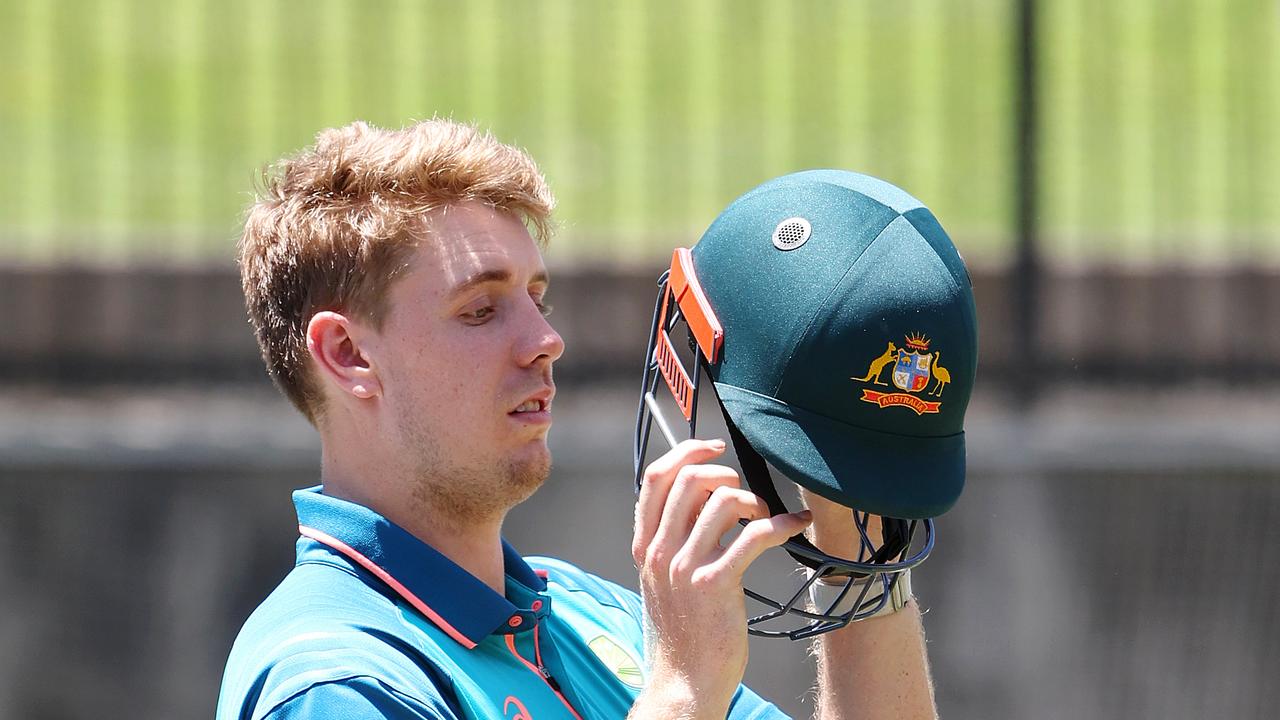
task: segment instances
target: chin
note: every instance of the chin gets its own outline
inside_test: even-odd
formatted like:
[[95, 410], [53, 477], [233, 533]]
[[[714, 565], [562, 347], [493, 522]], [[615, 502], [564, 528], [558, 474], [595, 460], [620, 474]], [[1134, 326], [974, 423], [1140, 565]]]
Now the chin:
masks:
[[524, 478], [524, 483], [539, 486], [544, 483], [549, 476], [552, 463], [550, 452], [544, 447], [537, 452], [520, 459], [516, 464], [516, 473]]
[[523, 494], [525, 499], [545, 483], [550, 474], [551, 464], [551, 453], [544, 443], [539, 443], [537, 447], [529, 448], [519, 457], [512, 459], [507, 475], [511, 487], [518, 492]]

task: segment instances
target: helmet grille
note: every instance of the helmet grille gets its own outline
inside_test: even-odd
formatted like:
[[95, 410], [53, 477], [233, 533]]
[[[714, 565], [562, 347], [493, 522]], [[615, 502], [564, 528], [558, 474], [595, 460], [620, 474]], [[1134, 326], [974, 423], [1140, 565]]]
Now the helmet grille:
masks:
[[784, 220], [777, 225], [773, 233], [772, 240], [774, 246], [780, 250], [786, 251], [798, 248], [808, 240], [811, 234], [811, 225], [805, 218], [793, 217]]

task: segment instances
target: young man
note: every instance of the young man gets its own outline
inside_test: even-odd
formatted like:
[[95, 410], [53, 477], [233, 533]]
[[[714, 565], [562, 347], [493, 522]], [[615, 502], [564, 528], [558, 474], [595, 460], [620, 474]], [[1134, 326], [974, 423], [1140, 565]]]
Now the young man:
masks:
[[[813, 497], [810, 512], [770, 517], [761, 500], [741, 489], [734, 471], [711, 463], [726, 449], [721, 441], [686, 441], [650, 465], [637, 509], [633, 549], [644, 599], [561, 561], [523, 558], [500, 536], [504, 517], [547, 479], [553, 395], [552, 367], [565, 348], [546, 318], [547, 275], [541, 256], [554, 199], [528, 156], [468, 126], [435, 119], [392, 133], [359, 123], [321, 133], [314, 146], [280, 163], [247, 219], [239, 256], [248, 308], [271, 377], [321, 434], [321, 486], [294, 493], [301, 527], [296, 566], [247, 621], [230, 654], [217, 711], [218, 720], [305, 718], [735, 718], [783, 716], [740, 683], [748, 659], [742, 574], [757, 556], [813, 523], [814, 540], [825, 551], [852, 554], [857, 542], [847, 509]], [[918, 613], [910, 603], [902, 612], [851, 625], [818, 641], [820, 717], [934, 717]], [[717, 542], [741, 517], [751, 521], [727, 549]]]

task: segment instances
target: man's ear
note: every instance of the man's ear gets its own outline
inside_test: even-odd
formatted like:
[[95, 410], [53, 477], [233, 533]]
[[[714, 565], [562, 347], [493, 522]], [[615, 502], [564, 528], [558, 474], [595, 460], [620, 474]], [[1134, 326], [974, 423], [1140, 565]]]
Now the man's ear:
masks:
[[342, 391], [360, 399], [369, 399], [382, 393], [379, 378], [368, 357], [366, 349], [361, 347], [359, 329], [345, 315], [331, 311], [322, 311], [313, 315], [308, 324], [306, 335], [307, 348], [319, 375]]

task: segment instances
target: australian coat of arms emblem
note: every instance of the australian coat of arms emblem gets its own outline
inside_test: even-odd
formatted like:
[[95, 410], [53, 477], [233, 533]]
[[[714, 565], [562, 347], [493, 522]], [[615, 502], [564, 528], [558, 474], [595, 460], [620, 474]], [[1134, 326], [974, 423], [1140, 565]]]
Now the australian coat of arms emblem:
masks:
[[[882, 392], [865, 387], [861, 400], [875, 404], [882, 408], [897, 406], [909, 408], [919, 415], [940, 412], [941, 400], [927, 401], [916, 395], [923, 392], [925, 396], [941, 398], [945, 386], [950, 383], [950, 373], [939, 363], [940, 351], [928, 352], [931, 340], [918, 332], [906, 335], [904, 346], [900, 347], [892, 341], [888, 342], [886, 351], [870, 362], [866, 375], [850, 379], [876, 386], [895, 387], [904, 392]], [[889, 381], [883, 379], [889, 367]]]

